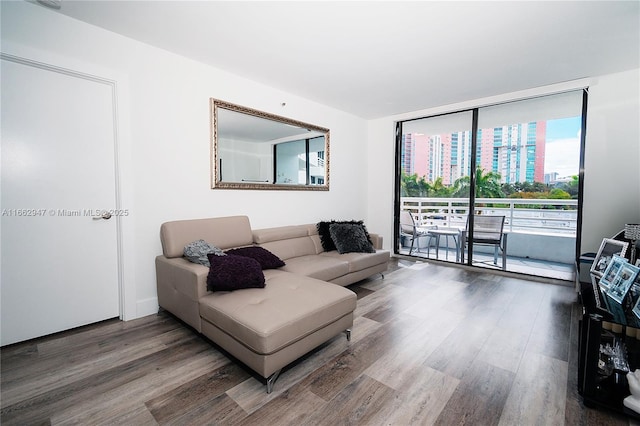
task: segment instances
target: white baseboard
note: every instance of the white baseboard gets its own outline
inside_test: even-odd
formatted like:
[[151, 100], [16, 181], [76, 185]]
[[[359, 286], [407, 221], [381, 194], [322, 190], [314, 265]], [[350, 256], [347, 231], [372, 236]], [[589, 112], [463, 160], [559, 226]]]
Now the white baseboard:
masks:
[[140, 300], [136, 302], [136, 318], [139, 318], [157, 313], [159, 307], [157, 297]]

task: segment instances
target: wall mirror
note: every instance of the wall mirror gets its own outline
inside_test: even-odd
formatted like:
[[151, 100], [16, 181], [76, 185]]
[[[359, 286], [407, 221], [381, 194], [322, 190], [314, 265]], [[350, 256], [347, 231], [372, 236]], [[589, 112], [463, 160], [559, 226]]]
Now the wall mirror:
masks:
[[212, 189], [280, 189], [303, 190], [329, 190], [329, 129], [229, 103], [211, 98], [212, 147]]

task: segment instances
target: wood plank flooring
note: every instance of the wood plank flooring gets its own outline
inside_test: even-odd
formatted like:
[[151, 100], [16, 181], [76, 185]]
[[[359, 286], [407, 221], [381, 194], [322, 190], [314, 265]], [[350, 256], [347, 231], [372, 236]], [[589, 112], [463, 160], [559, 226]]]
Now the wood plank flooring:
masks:
[[0, 349], [1, 361], [1, 425], [79, 424], [166, 425], [534, 425], [628, 425], [630, 420], [616, 413], [585, 408], [577, 392], [577, 325], [580, 307], [572, 287], [524, 280], [440, 265], [393, 259], [384, 279], [374, 277], [350, 287], [359, 296], [351, 342], [340, 334], [283, 371], [270, 395], [256, 375], [169, 314], [163, 313], [128, 322], [112, 320]]

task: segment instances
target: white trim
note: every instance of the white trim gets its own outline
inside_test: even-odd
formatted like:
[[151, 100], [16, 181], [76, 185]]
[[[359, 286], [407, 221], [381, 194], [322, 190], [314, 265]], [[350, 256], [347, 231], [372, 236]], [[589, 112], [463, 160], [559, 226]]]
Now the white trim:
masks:
[[138, 318], [139, 318], [157, 313], [159, 309], [159, 306], [157, 297], [152, 297], [154, 298], [149, 298], [137, 301], [136, 306], [136, 314]]

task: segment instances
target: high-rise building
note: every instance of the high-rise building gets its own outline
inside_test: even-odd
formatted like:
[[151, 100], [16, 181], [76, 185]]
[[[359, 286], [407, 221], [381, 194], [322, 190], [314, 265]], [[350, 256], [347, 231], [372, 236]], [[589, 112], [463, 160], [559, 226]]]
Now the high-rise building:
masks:
[[401, 158], [402, 170], [406, 175], [411, 175], [416, 174], [420, 177], [424, 177], [431, 180], [433, 175], [432, 168], [433, 162], [430, 136], [417, 133], [403, 134], [402, 142], [404, 150]]
[[[545, 178], [544, 164], [546, 133], [546, 122], [519, 123], [494, 128], [478, 129], [477, 139], [476, 164], [486, 171], [490, 171], [500, 174], [502, 183], [533, 182], [544, 182]], [[455, 133], [435, 135], [425, 135], [417, 133], [403, 135], [404, 150], [402, 159], [403, 169], [406, 174], [416, 174], [433, 183], [437, 178], [442, 178], [443, 185], [451, 185], [459, 178], [469, 174], [470, 166], [471, 139], [469, 130]]]
[[554, 184], [558, 180], [559, 174], [556, 172], [552, 172], [544, 175], [544, 183], [547, 184]]

